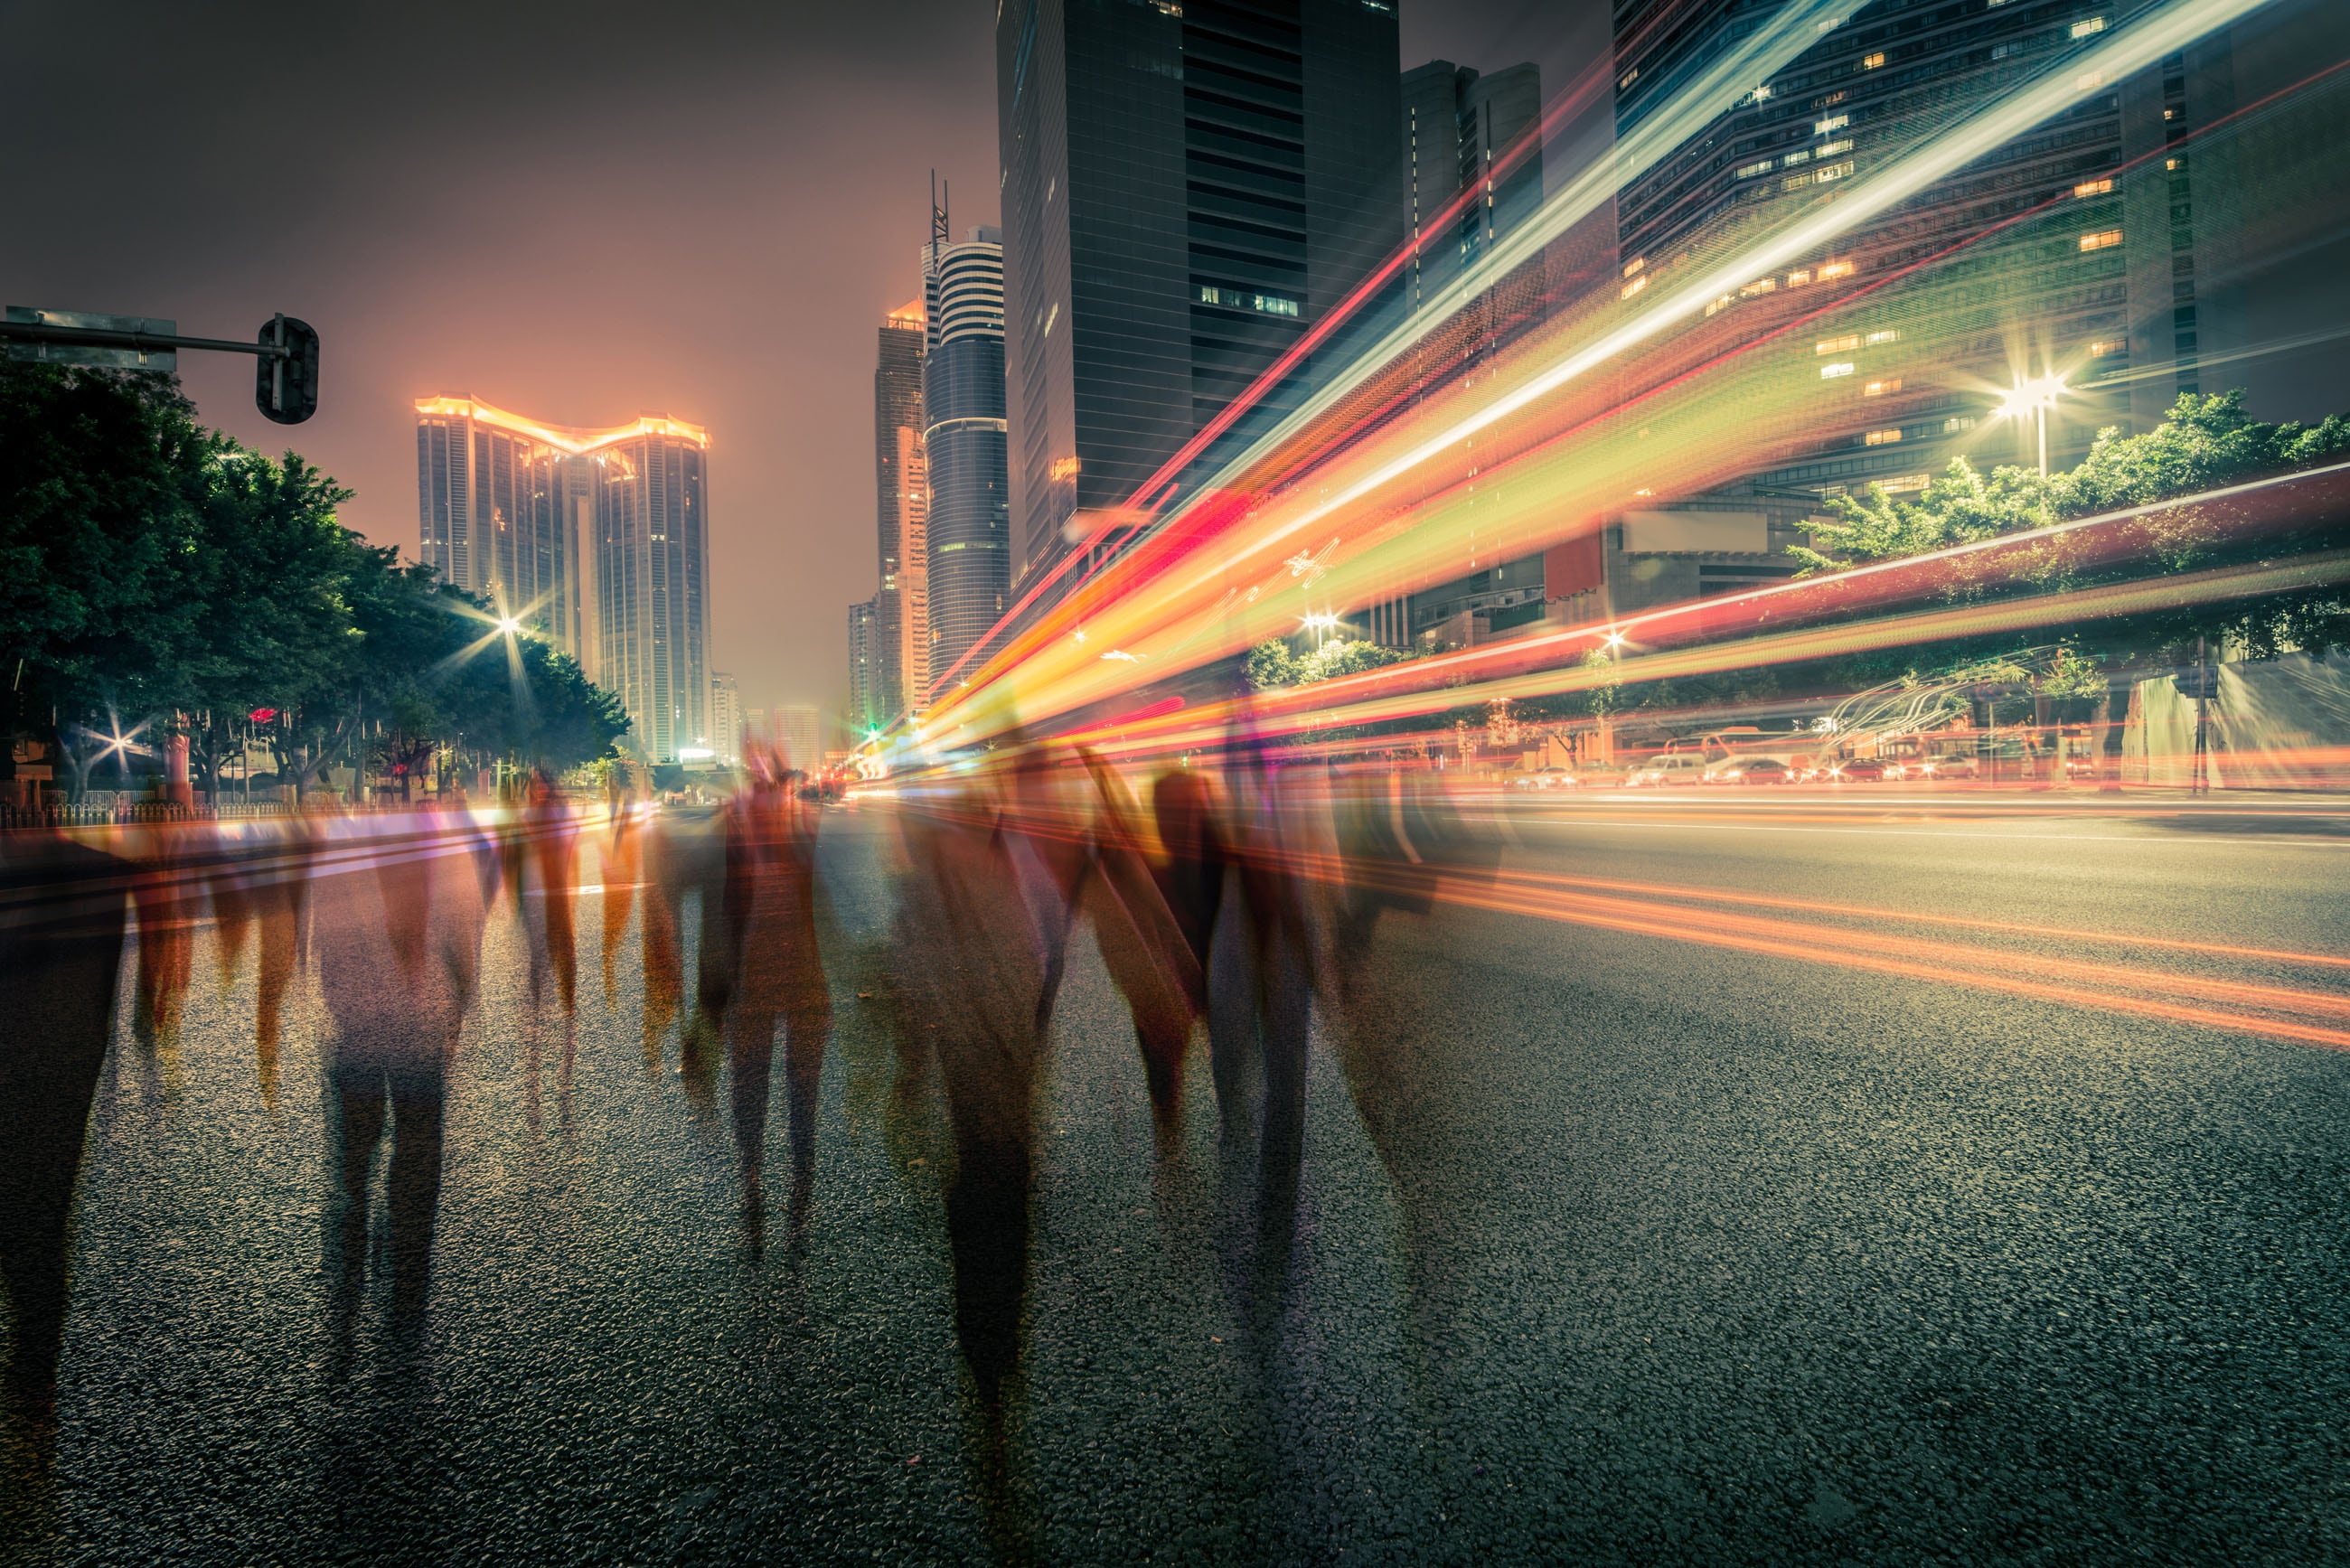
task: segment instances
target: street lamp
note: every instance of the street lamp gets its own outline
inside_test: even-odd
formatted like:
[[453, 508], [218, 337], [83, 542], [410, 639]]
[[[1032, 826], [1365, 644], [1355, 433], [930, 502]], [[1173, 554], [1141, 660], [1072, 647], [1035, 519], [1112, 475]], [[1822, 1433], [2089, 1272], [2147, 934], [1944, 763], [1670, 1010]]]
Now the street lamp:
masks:
[[1315, 633], [1315, 645], [1318, 650], [1330, 630], [1340, 624], [1339, 617], [1334, 614], [1310, 614], [1303, 618], [1303, 626]]
[[2053, 373], [2021, 381], [2003, 395], [1994, 412], [1995, 418], [2020, 419], [2030, 413], [2036, 424], [2038, 469], [2043, 479], [2048, 473], [2046, 430], [2047, 413], [2068, 389], [2064, 374]]

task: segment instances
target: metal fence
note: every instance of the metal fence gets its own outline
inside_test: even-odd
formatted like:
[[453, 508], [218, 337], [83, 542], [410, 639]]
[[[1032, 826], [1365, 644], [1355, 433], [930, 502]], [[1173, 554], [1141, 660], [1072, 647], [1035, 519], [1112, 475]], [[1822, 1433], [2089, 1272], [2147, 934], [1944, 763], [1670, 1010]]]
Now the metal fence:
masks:
[[89, 791], [95, 799], [27, 806], [0, 804], [0, 831], [47, 830], [176, 823], [229, 821], [282, 817], [293, 809], [285, 803], [273, 801], [227, 801], [190, 805]]

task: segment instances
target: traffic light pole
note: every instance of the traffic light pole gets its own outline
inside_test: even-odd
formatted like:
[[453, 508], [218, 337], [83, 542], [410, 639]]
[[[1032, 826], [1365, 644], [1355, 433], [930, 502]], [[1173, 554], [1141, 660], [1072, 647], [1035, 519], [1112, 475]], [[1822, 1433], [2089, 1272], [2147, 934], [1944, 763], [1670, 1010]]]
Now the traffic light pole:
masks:
[[295, 351], [289, 345], [266, 341], [253, 343], [141, 332], [134, 330], [95, 328], [0, 321], [0, 341], [23, 341], [70, 347], [120, 348], [144, 353], [187, 349], [234, 352], [270, 358], [282, 361], [291, 358]]
[[[103, 368], [173, 369], [178, 349], [239, 353], [257, 358], [256, 408], [265, 418], [279, 424], [301, 424], [317, 410], [319, 335], [305, 322], [278, 313], [262, 326], [255, 342], [197, 337], [151, 327], [175, 327], [175, 322], [9, 306], [0, 317], [0, 344], [10, 345], [8, 357]], [[138, 366], [123, 366], [117, 356], [137, 356]], [[151, 367], [144, 362], [152, 357], [162, 361]]]

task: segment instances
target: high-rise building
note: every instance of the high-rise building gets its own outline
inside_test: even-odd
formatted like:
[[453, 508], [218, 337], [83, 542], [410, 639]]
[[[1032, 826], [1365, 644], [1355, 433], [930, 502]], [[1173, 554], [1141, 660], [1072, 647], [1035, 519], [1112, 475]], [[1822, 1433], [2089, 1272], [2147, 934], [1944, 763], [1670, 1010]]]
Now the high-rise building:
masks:
[[[1539, 68], [1528, 62], [1486, 74], [1440, 58], [1405, 73], [1401, 79], [1404, 177], [1409, 252], [1405, 275], [1406, 303], [1414, 311], [1490, 250], [1495, 239], [1540, 208], [1544, 193], [1543, 164], [1538, 146], [1495, 174], [1495, 162], [1516, 140], [1536, 131], [1543, 108]], [[1471, 201], [1456, 206], [1462, 193], [1474, 192]]]
[[814, 705], [785, 704], [771, 710], [772, 738], [783, 753], [787, 766], [812, 772], [822, 765], [822, 732], [819, 710]]
[[633, 721], [626, 744], [658, 763], [710, 743], [706, 431], [659, 414], [606, 429], [565, 427], [530, 420], [475, 399], [436, 397], [417, 401], [421, 556], [444, 576], [576, 656], [588, 677], [619, 697]]
[[[1400, 124], [1409, 230], [1403, 306], [1413, 314], [1430, 306], [1461, 275], [1478, 265], [1500, 238], [1539, 211], [1544, 196], [1543, 152], [1538, 140], [1543, 105], [1538, 67], [1527, 62], [1489, 73], [1437, 59], [1402, 75]], [[1417, 642], [1467, 646], [1544, 618], [1544, 556], [1537, 555], [1478, 566], [1461, 577], [1367, 606], [1359, 614], [1371, 639], [1397, 648]], [[1546, 295], [1545, 257], [1540, 254], [1491, 281], [1419, 341], [1389, 375], [1406, 401], [1417, 401], [1478, 370], [1490, 357], [1542, 319]]]
[[847, 642], [849, 682], [845, 719], [860, 735], [888, 717], [881, 711], [875, 670], [876, 599], [868, 599], [850, 604], [847, 613]]
[[925, 530], [928, 499], [922, 445], [922, 358], [925, 329], [922, 304], [919, 298], [888, 316], [879, 328], [874, 395], [879, 585], [875, 600], [873, 657], [875, 707], [885, 720], [921, 704], [927, 684], [930, 634], [927, 597], [928, 555]]
[[735, 678], [730, 673], [713, 670], [711, 675], [710, 723], [709, 748], [714, 754], [714, 760], [723, 766], [734, 766], [741, 761], [741, 742], [745, 724]]
[[1009, 504], [1006, 450], [1003, 244], [1001, 229], [973, 226], [961, 243], [949, 241], [945, 210], [933, 206], [933, 236], [924, 252], [926, 325], [922, 402], [924, 455], [929, 493], [926, 524], [930, 631], [928, 674], [933, 683], [948, 679], [970, 656], [1004, 613], [1009, 578]]
[[[1005, 313], [1014, 596], [1039, 582], [1073, 546], [1072, 532], [1116, 549], [1123, 524], [1112, 509], [1164, 500], [1136, 493], [1401, 243], [1404, 211], [1395, 127], [1400, 118], [1397, 23], [1393, 5], [1357, 0], [1193, 0], [1109, 5], [1087, 0], [1004, 0], [997, 23], [999, 134], [1006, 243]], [[1171, 477], [1187, 491], [1223, 455], [1277, 419], [1342, 349], [1317, 350], [1274, 396]]]
[[585, 631], [583, 575], [593, 568], [582, 552], [594, 535], [594, 464], [580, 439], [591, 433], [543, 426], [473, 400], [434, 397], [416, 403], [420, 503], [420, 556], [445, 580], [480, 597], [586, 665], [594, 658]]

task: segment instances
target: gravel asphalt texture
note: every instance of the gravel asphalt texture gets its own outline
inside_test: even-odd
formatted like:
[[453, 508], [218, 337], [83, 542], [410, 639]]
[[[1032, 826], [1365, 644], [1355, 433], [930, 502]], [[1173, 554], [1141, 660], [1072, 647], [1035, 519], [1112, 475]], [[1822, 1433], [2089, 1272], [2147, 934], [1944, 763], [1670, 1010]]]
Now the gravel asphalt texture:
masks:
[[[2350, 1058], [2311, 1044], [1513, 914], [1452, 907], [1382, 919], [1348, 1014], [1316, 1017], [1295, 1219], [1268, 1223], [1244, 1140], [1223, 1140], [1203, 1053], [1192, 1054], [1180, 1136], [1158, 1144], [1130, 1023], [1087, 935], [1073, 950], [1040, 1104], [1021, 1370], [999, 1412], [983, 1409], [957, 1345], [936, 1095], [901, 1078], [889, 1014], [894, 831], [887, 807], [829, 814], [819, 871], [834, 1033], [821, 1085], [813, 1210], [803, 1239], [746, 1246], [727, 1102], [643, 1053], [634, 931], [609, 983], [584, 939], [575, 1059], [527, 997], [524, 928], [506, 907], [488, 930], [482, 992], [453, 1071], [428, 1308], [407, 1324], [372, 1291], [344, 1355], [326, 1301], [322, 1225], [330, 1183], [315, 993], [296, 992], [274, 1107], [254, 1072], [252, 966], [223, 988], [201, 933], [184, 1024], [160, 1048], [134, 1039], [125, 981], [82, 1168], [52, 1461], [13, 1437], [0, 1477], [0, 1559], [29, 1562], [2086, 1563], [2350, 1562]], [[1960, 816], [1890, 797], [1865, 813], [1740, 804], [1681, 820], [1645, 803], [1501, 802], [1508, 867], [2288, 950], [2345, 951], [2350, 843], [2338, 819], [2038, 808]], [[2350, 993], [2350, 970], [2106, 947], [2111, 961]], [[2070, 946], [2017, 934], [1970, 941], [1976, 961]]]

